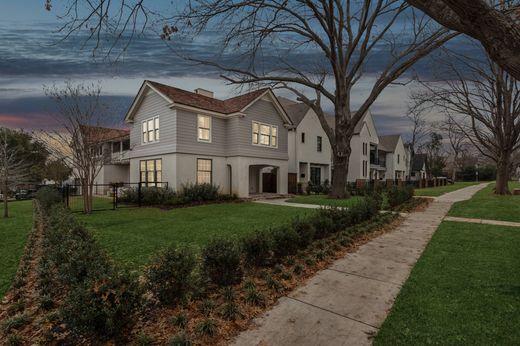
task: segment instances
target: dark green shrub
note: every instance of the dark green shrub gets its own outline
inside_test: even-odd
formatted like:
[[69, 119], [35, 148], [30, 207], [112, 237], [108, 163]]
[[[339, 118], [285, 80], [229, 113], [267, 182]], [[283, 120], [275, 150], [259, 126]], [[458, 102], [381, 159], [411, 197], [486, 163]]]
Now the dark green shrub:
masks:
[[211, 184], [194, 184], [190, 183], [182, 186], [182, 190], [181, 195], [183, 202], [188, 203], [200, 202], [205, 201], [214, 201], [219, 200], [220, 195], [219, 192], [219, 187]]
[[312, 224], [315, 230], [315, 239], [321, 239], [326, 237], [331, 234], [331, 233], [334, 228], [334, 223], [332, 219], [328, 215], [324, 213], [320, 210], [318, 214], [311, 219]]
[[257, 231], [242, 238], [241, 242], [241, 246], [244, 257], [246, 263], [253, 266], [262, 266], [267, 265], [271, 256], [273, 245], [273, 239], [271, 233], [264, 231]]
[[294, 255], [297, 251], [299, 247], [300, 238], [297, 232], [290, 226], [284, 226], [277, 228], [272, 231], [273, 243], [273, 249], [275, 257], [279, 259], [290, 255]]
[[296, 264], [293, 269], [293, 272], [297, 275], [301, 275], [305, 269], [303, 265], [299, 264]]
[[10, 335], [8, 340], [6, 344], [8, 346], [19, 346], [23, 345], [24, 341], [24, 339], [21, 335], [15, 334], [11, 335]]
[[301, 247], [305, 247], [309, 245], [314, 239], [316, 231], [313, 224], [307, 220], [295, 219], [292, 224], [292, 227], [297, 234], [299, 238], [299, 244]]
[[214, 310], [216, 305], [215, 301], [214, 301], [210, 299], [206, 299], [200, 303], [200, 310], [204, 315], [209, 316], [213, 310]]
[[41, 295], [40, 298], [39, 303], [39, 307], [43, 310], [47, 310], [45, 311], [51, 310], [54, 306], [54, 302], [53, 298], [49, 295]]
[[41, 187], [36, 193], [36, 198], [39, 202], [41, 207], [45, 212], [49, 212], [52, 206], [56, 204], [62, 203], [63, 199], [62, 195], [60, 193], [57, 189], [49, 187]]
[[66, 297], [64, 304], [60, 311], [63, 320], [70, 329], [79, 334], [95, 334], [102, 337], [109, 337], [117, 334], [126, 324], [132, 320], [132, 314], [140, 306], [142, 293], [138, 283], [137, 278], [123, 272], [114, 272], [108, 276], [94, 280], [90, 280], [72, 288]]
[[247, 291], [246, 298], [246, 302], [249, 304], [257, 306], [264, 306], [265, 304], [265, 297], [259, 292], [258, 292], [255, 287], [254, 289], [248, 289]]
[[224, 301], [229, 302], [231, 302], [235, 300], [236, 296], [234, 291], [232, 287], [227, 286], [223, 288], [221, 293], [224, 299]]
[[192, 344], [191, 338], [183, 331], [180, 332], [173, 336], [169, 343], [169, 346], [191, 346]]
[[138, 346], [149, 346], [154, 345], [155, 341], [153, 338], [147, 335], [143, 332], [140, 332], [137, 338], [135, 345]]
[[222, 239], [218, 239], [210, 242], [202, 251], [202, 262], [204, 270], [207, 274], [213, 283], [221, 286], [225, 286], [239, 283], [242, 279], [242, 270], [240, 260], [240, 252], [237, 246], [233, 241]]
[[24, 314], [18, 314], [6, 320], [5, 320], [0, 323], [0, 329], [5, 332], [9, 332], [14, 329], [17, 329], [27, 324], [29, 321], [28, 317]]
[[189, 292], [193, 286], [194, 271], [196, 267], [197, 263], [195, 255], [192, 249], [185, 247], [179, 248], [171, 246], [167, 248], [153, 258], [150, 265], [145, 271], [146, 285], [149, 290], [164, 304], [173, 304], [184, 298]]
[[388, 202], [391, 208], [394, 208], [413, 198], [414, 190], [412, 185], [406, 185], [401, 187], [397, 186], [392, 186], [388, 191]]

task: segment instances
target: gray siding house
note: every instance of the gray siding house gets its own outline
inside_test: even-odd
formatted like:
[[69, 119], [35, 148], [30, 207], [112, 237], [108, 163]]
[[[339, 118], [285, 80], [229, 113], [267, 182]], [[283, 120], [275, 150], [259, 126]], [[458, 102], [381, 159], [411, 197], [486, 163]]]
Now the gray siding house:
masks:
[[130, 182], [140, 181], [148, 185], [155, 185], [167, 181], [171, 187], [179, 191], [185, 183], [211, 183], [220, 187], [222, 193], [236, 194], [240, 197], [247, 197], [253, 194], [267, 192], [286, 194], [288, 174], [288, 129], [294, 126], [276, 97], [270, 89], [261, 89], [236, 97], [224, 100], [215, 99], [212, 92], [201, 89], [191, 92], [151, 81], [144, 81], [125, 118], [125, 122], [130, 126], [130, 145], [132, 149], [128, 155], [130, 163]]

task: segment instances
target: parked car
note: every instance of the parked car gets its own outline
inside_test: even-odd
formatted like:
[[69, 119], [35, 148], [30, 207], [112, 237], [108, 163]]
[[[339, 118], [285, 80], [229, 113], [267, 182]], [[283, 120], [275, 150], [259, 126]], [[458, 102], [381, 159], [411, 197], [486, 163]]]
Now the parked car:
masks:
[[15, 195], [15, 199], [18, 200], [25, 200], [34, 198], [35, 196], [36, 191], [32, 190], [19, 190]]

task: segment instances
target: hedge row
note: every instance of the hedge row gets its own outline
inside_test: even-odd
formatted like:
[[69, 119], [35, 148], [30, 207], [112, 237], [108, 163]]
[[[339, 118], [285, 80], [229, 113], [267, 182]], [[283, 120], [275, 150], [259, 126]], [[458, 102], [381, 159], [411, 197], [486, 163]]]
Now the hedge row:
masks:
[[400, 187], [398, 186], [392, 186], [387, 192], [388, 198], [388, 202], [391, 208], [395, 208], [400, 205], [408, 201], [413, 198], [414, 194], [414, 188], [410, 185]]
[[83, 335], [95, 334], [101, 337], [111, 337], [118, 333], [131, 319], [132, 313], [140, 306], [142, 293], [137, 277], [126, 272], [110, 260], [107, 254], [100, 249], [91, 233], [82, 226], [66, 207], [59, 203], [56, 192], [51, 189], [41, 189], [37, 196], [40, 207], [40, 216], [44, 223], [43, 244], [43, 253], [39, 265], [38, 285], [42, 307], [48, 309], [53, 308], [56, 300], [64, 299], [59, 309], [60, 316], [71, 331]]
[[152, 187], [133, 188], [125, 189], [120, 198], [121, 203], [139, 204], [140, 199], [141, 205], [152, 206], [173, 206], [213, 201], [224, 201], [236, 199], [236, 196], [227, 195], [219, 193], [219, 187], [211, 184], [185, 184], [179, 192], [170, 188]]

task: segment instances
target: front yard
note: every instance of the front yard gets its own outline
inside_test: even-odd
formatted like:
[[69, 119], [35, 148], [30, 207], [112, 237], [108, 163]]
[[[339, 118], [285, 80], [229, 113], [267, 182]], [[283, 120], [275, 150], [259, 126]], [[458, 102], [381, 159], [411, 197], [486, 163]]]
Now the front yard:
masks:
[[322, 205], [327, 206], [346, 207], [350, 207], [364, 198], [359, 196], [354, 196], [348, 199], [339, 199], [331, 198], [327, 195], [320, 194], [318, 195], [299, 195], [290, 199], [286, 201], [292, 203], [307, 204]]
[[314, 212], [308, 209], [277, 206], [255, 203], [226, 203], [168, 210], [163, 210], [155, 208], [145, 208], [119, 209], [115, 211], [97, 212], [89, 216], [77, 214], [81, 221], [92, 231], [102, 247], [106, 249], [113, 257], [133, 268], [139, 269], [148, 263], [149, 258], [159, 250], [173, 243], [181, 243], [188, 244], [198, 247], [205, 244], [214, 237], [237, 238], [247, 233], [291, 222], [294, 218]]
[[[453, 216], [484, 219], [499, 220], [505, 221], [520, 222], [520, 196], [512, 196], [514, 195], [505, 196], [493, 195], [494, 183], [492, 182], [484, 189], [476, 193], [472, 199], [465, 201], [455, 203], [448, 214], [448, 215]], [[510, 189], [516, 188], [520, 187], [520, 183], [516, 182], [510, 182], [509, 185]]]
[[415, 195], [420, 196], [437, 197], [449, 192], [455, 191], [469, 186], [475, 185], [481, 182], [455, 182], [454, 184], [450, 184], [445, 186], [433, 187], [419, 189], [415, 189]]
[[383, 325], [375, 340], [375, 345], [423, 345], [427, 344], [450, 345], [509, 345], [520, 344], [520, 330], [517, 325], [520, 320], [520, 279], [519, 264], [520, 232], [518, 228], [450, 222], [443, 222], [433, 237], [400, 293], [389, 316]]
[[[22, 255], [26, 240], [32, 226], [32, 201], [16, 201], [9, 204], [10, 217], [7, 219], [0, 219], [0, 300], [10, 286], [15, 275], [21, 255]], [[0, 207], [0, 217], [3, 217], [3, 203]]]

